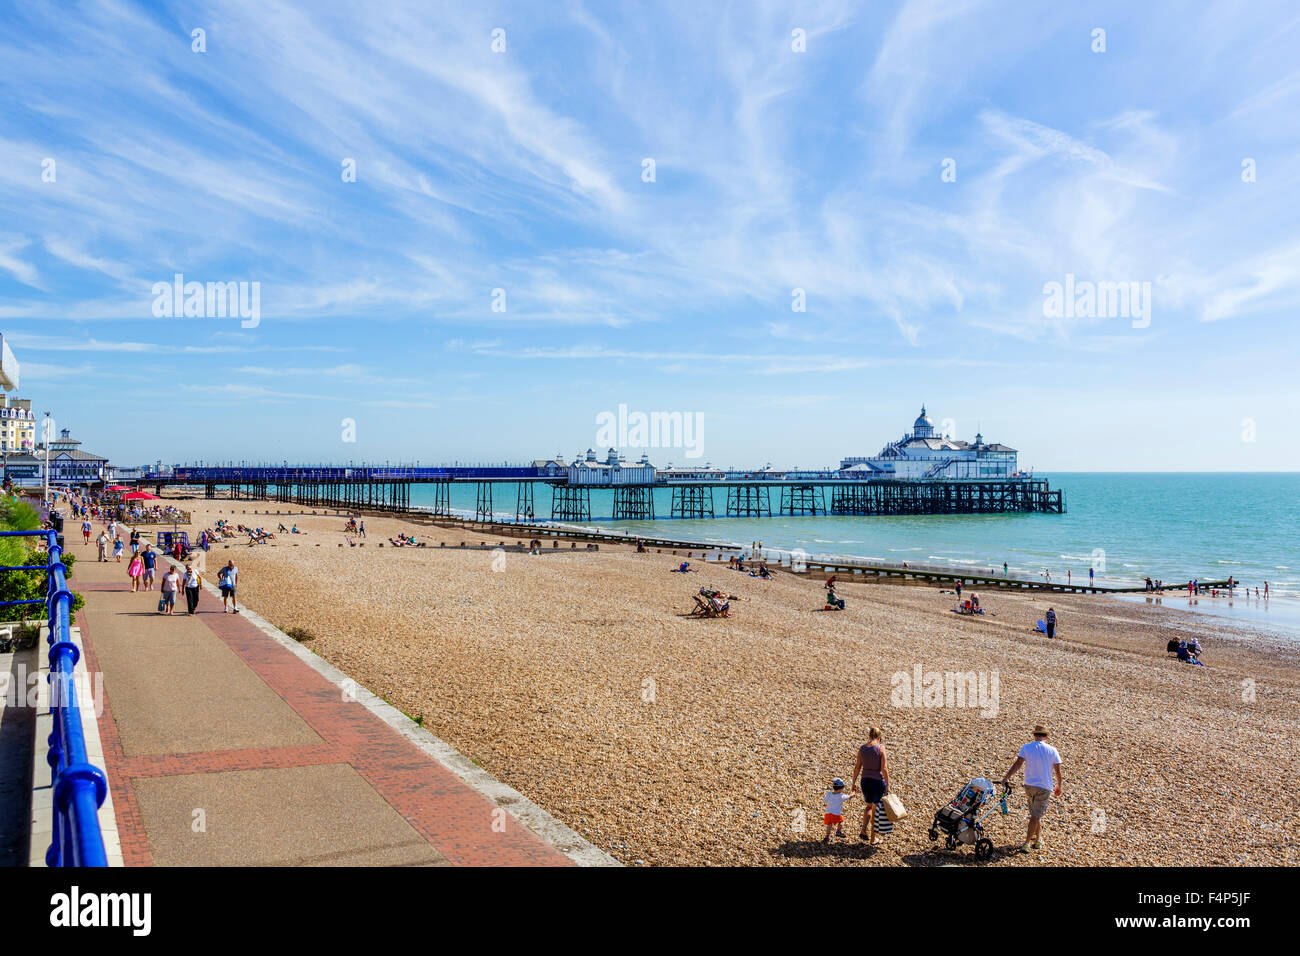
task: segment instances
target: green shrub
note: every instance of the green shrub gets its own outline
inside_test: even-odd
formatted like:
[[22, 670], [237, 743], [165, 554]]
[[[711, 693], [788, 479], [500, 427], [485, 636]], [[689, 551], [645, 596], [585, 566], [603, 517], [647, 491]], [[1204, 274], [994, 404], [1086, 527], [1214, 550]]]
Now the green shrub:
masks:
[[[39, 600], [43, 602], [47, 597], [46, 572], [42, 570], [0, 572], [0, 601]], [[0, 565], [7, 567], [42, 565], [47, 564], [47, 555], [38, 549], [35, 538], [20, 538], [0, 537]], [[31, 531], [39, 529], [41, 522], [39, 514], [28, 502], [11, 498], [1, 498], [0, 503], [0, 530], [13, 531]], [[47, 613], [43, 604], [29, 604], [11, 608], [5, 616], [11, 619], [25, 621], [44, 618]], [[75, 623], [75, 615], [85, 604], [83, 596], [74, 592], [69, 624]], [[76, 557], [67, 553], [62, 559], [67, 577]]]

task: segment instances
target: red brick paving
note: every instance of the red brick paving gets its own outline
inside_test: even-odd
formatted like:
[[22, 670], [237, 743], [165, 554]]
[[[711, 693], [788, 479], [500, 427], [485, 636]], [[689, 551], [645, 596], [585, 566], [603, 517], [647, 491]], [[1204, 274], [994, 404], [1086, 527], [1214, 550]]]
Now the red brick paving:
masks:
[[[105, 674], [103, 709], [99, 721], [125, 862], [129, 866], [152, 865], [145, 827], [133, 791], [133, 780], [158, 776], [348, 763], [425, 839], [450, 862], [461, 865], [572, 865], [566, 856], [498, 808], [494, 802], [471, 787], [359, 703], [344, 700], [340, 689], [241, 616], [202, 611], [196, 618], [216, 635], [327, 743], [314, 746], [291, 746], [127, 757], [122, 749], [111, 707], [111, 674]], [[102, 627], [130, 628], [130, 621], [96, 609], [91, 596], [79, 617], [88, 667], [99, 670], [93, 647], [95, 629]], [[83, 594], [126, 589], [118, 586], [80, 586]]]

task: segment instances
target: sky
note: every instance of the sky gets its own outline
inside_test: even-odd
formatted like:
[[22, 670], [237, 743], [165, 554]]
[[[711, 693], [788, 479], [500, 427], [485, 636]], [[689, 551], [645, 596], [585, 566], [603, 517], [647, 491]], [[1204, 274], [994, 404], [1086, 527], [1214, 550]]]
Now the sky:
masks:
[[[1022, 466], [1048, 471], [1300, 470], [1300, 335], [1300, 8], [1293, 3], [1053, 3], [962, 0], [854, 3], [477, 3], [233, 2], [160, 4], [111, 1], [0, 5], [0, 329], [22, 368], [19, 395], [113, 462], [520, 462], [594, 447], [602, 412], [683, 413], [699, 424], [696, 447], [625, 448], [656, 463], [816, 467], [875, 452], [909, 428], [922, 403], [944, 431], [1015, 446]], [[175, 275], [190, 283], [248, 283], [245, 315], [217, 315], [199, 295], [192, 314], [167, 314]], [[1135, 294], [1076, 298], [1100, 282]], [[1071, 290], [1069, 309], [1052, 307], [1052, 283]]]

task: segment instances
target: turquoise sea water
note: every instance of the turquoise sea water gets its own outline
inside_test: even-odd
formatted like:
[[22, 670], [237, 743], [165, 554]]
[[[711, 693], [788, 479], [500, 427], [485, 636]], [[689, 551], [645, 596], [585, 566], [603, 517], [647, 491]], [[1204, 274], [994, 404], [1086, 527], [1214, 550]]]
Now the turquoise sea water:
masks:
[[[593, 525], [651, 535], [721, 543], [762, 541], [765, 547], [923, 563], [942, 563], [987, 570], [1007, 562], [1013, 573], [1040, 575], [1047, 568], [1054, 579], [1085, 578], [1095, 561], [1104, 561], [1105, 579], [1161, 578], [1167, 583], [1233, 578], [1254, 589], [1269, 581], [1270, 591], [1283, 598], [1300, 598], [1300, 474], [1138, 473], [1064, 473], [1035, 475], [1064, 490], [1067, 510], [1063, 515], [966, 515], [879, 517], [811, 516], [752, 519], [660, 519], [653, 521], [611, 521], [612, 494], [592, 492]], [[515, 485], [501, 485], [494, 492], [495, 511], [514, 517]], [[475, 487], [468, 485], [453, 488], [452, 507], [473, 512]], [[535, 507], [539, 518], [550, 514], [550, 491], [539, 485]], [[671, 495], [667, 489], [656, 492], [656, 514], [668, 515]], [[432, 505], [432, 488], [420, 487], [411, 503]], [[725, 490], [714, 490], [716, 511], [725, 509]]]

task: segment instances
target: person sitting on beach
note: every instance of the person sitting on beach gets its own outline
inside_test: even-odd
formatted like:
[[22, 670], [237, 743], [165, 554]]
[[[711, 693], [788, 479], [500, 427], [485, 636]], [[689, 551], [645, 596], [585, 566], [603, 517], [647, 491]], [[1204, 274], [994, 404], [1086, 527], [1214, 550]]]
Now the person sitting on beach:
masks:
[[838, 598], [833, 588], [827, 589], [825, 610], [841, 610], [845, 609], [845, 603], [844, 599]]
[[695, 569], [691, 569], [689, 561], [684, 561], [675, 569], [669, 569], [674, 573], [693, 573]]
[[1181, 662], [1188, 663], [1198, 666], [1204, 667], [1205, 665], [1193, 655], [1191, 650], [1186, 642], [1180, 642], [1177, 650], [1178, 658]]

